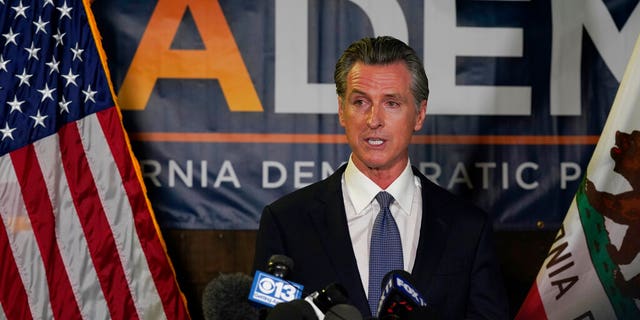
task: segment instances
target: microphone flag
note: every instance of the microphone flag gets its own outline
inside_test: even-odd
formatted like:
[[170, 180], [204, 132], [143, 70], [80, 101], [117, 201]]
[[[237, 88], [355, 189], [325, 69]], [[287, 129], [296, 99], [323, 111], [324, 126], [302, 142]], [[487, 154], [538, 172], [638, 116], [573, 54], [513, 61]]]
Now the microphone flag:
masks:
[[286, 280], [268, 273], [257, 270], [255, 273], [250, 293], [248, 298], [252, 301], [268, 307], [274, 307], [276, 304], [284, 302], [289, 302], [302, 297], [302, 291], [304, 286], [300, 284]]

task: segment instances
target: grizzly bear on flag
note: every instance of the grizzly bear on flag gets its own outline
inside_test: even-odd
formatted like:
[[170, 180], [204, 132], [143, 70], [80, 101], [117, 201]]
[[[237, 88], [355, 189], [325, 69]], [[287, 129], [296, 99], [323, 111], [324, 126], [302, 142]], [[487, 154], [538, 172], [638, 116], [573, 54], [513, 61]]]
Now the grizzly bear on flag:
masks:
[[[615, 139], [616, 144], [611, 150], [610, 154], [615, 164], [613, 170], [623, 176], [630, 184], [632, 190], [616, 194], [596, 190], [593, 182], [587, 179], [585, 188], [585, 192], [592, 207], [604, 216], [619, 224], [629, 226], [619, 248], [609, 243], [606, 248], [612, 261], [618, 265], [626, 265], [631, 263], [636, 257], [640, 251], [640, 131], [635, 130], [630, 134], [617, 131]], [[625, 295], [635, 298], [640, 298], [640, 273], [629, 280], [625, 280], [621, 273], [616, 271], [615, 276], [616, 284]]]

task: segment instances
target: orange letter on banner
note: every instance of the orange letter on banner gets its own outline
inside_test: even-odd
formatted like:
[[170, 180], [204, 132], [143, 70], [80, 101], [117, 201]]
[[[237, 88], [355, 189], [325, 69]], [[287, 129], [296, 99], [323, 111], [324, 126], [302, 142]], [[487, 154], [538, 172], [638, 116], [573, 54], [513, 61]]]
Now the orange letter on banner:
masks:
[[[120, 106], [127, 110], [144, 110], [158, 78], [201, 79], [217, 79], [231, 111], [262, 111], [263, 109], [243, 60], [221, 8], [217, 0], [159, 0], [147, 26], [118, 95]], [[172, 50], [170, 47], [187, 7], [191, 10], [194, 20], [205, 46], [205, 50]]]

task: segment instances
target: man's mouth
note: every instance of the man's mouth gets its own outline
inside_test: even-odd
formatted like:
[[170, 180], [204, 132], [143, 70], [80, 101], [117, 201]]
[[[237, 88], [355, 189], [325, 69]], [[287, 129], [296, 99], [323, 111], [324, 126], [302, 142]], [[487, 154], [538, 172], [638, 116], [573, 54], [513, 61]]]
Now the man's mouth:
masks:
[[381, 145], [384, 141], [382, 139], [370, 138], [371, 139], [367, 139], [367, 142], [372, 145]]

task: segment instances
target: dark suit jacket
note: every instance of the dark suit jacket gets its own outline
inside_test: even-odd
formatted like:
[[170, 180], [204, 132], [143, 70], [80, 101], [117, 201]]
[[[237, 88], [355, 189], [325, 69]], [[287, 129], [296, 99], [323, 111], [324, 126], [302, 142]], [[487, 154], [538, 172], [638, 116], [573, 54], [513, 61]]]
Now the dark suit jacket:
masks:
[[[414, 266], [411, 272], [415, 285], [426, 301], [442, 319], [462, 319], [469, 318], [506, 319], [508, 315], [508, 305], [497, 260], [494, 253], [491, 222], [483, 211], [469, 204], [430, 181], [414, 167], [414, 174], [420, 177], [422, 186], [423, 213], [418, 246]], [[264, 208], [257, 237], [254, 269], [267, 271], [266, 264], [272, 254], [283, 254], [293, 259], [294, 267], [287, 279], [305, 285], [305, 295], [323, 288], [334, 281], [342, 284], [347, 290], [352, 304], [358, 308], [365, 318], [370, 315], [365, 289], [362, 285], [348, 229], [341, 187], [341, 177], [345, 169], [346, 164], [326, 179], [286, 195]]]

